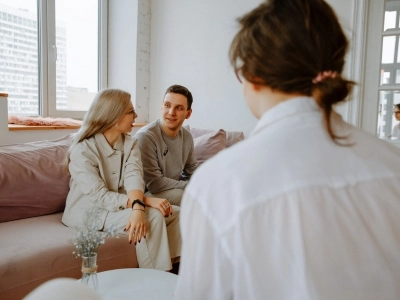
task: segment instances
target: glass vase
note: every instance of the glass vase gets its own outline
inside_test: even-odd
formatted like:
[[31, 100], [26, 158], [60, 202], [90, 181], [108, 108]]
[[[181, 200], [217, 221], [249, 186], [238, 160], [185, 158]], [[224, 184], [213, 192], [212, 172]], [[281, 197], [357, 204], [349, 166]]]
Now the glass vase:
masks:
[[93, 252], [88, 255], [82, 255], [82, 277], [81, 282], [90, 287], [96, 290], [98, 286], [97, 269], [97, 253]]

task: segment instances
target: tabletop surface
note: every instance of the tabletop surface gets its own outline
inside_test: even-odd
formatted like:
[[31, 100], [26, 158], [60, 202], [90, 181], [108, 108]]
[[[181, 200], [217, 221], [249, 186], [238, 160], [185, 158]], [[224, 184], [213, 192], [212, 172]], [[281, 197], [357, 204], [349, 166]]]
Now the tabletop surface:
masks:
[[97, 274], [98, 280], [98, 285], [97, 292], [101, 297], [103, 299], [152, 299], [174, 299], [175, 288], [178, 276], [168, 272], [151, 269], [131, 268], [119, 269], [100, 272]]

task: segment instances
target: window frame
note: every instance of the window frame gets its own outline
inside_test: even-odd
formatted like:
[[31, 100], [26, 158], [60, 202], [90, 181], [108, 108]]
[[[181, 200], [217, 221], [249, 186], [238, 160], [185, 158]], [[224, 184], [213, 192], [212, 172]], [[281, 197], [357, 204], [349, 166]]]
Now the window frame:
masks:
[[365, 50], [364, 70], [363, 87], [364, 93], [361, 120], [361, 128], [375, 135], [377, 135], [379, 101], [379, 92], [382, 90], [389, 90], [392, 88], [388, 86], [380, 86], [380, 75], [382, 51], [383, 36], [385, 36], [382, 31], [384, 22], [385, 6], [385, 1], [372, 1], [368, 0], [367, 7], [368, 5], [367, 15], [366, 19], [368, 20], [366, 28], [366, 34], [367, 36], [365, 46], [366, 52]]
[[[55, 6], [55, 0], [38, 0], [38, 8], [39, 58], [40, 56], [39, 65], [39, 115], [46, 117], [58, 117], [82, 119], [87, 111], [63, 110], [56, 110], [56, 58], [57, 54], [56, 41], [56, 29]], [[98, 51], [98, 90], [105, 88], [108, 80], [107, 75], [107, 67], [108, 63], [107, 59], [108, 21], [108, 0], [98, 0], [98, 40], [99, 44]]]

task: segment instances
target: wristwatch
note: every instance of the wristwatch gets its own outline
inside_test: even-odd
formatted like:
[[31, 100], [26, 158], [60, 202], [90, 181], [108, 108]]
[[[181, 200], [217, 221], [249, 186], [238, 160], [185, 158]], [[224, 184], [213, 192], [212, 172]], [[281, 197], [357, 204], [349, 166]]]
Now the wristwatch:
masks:
[[133, 201], [132, 204], [132, 208], [133, 210], [133, 206], [137, 203], [141, 205], [141, 207], [142, 205], [144, 209], [146, 206], [144, 202], [141, 200], [137, 199]]

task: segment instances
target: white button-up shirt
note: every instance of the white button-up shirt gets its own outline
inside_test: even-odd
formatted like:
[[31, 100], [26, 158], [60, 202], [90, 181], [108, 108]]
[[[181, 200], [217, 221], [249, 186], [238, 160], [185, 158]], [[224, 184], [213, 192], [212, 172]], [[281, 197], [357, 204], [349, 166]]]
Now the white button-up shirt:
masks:
[[322, 113], [312, 98], [300, 97], [283, 102], [269, 110], [263, 115], [250, 137], [234, 146], [221, 152], [201, 166], [195, 173], [185, 191], [181, 212], [181, 226], [183, 245], [177, 291], [177, 299], [366, 299], [400, 299], [400, 151], [388, 143], [346, 123], [335, 112], [332, 116], [332, 126], [337, 136], [348, 136], [343, 142], [351, 146], [339, 146], [332, 141], [323, 125]]

